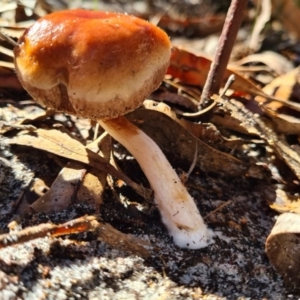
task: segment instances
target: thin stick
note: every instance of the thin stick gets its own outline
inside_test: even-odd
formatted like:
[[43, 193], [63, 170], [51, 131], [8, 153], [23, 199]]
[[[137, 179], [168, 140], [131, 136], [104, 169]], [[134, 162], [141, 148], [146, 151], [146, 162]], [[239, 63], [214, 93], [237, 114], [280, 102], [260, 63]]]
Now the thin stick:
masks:
[[0, 235], [0, 249], [9, 246], [26, 242], [31, 240], [48, 236], [58, 236], [88, 231], [94, 230], [99, 224], [94, 216], [85, 216], [87, 217], [82, 217], [60, 225], [56, 225], [51, 223], [46, 224], [42, 224], [24, 229], [23, 230], [6, 234]]
[[232, 0], [230, 7], [228, 11], [221, 35], [218, 44], [214, 59], [211, 65], [206, 82], [204, 86], [203, 90], [199, 104], [199, 111], [213, 94], [218, 94], [220, 89], [223, 78], [230, 56], [240, 25], [241, 24], [248, 1], [246, 0]]
[[198, 143], [196, 142], [194, 157], [191, 165], [187, 173], [184, 172], [180, 177], [182, 183], [185, 184], [187, 181], [190, 175], [194, 169], [196, 165], [198, 156]]
[[11, 45], [15, 47], [18, 46], [18, 43], [16, 42], [11, 38], [7, 35], [0, 31], [0, 39], [2, 39], [6, 41], [11, 44]]
[[150, 244], [130, 235], [123, 234], [108, 224], [103, 223], [97, 220], [95, 216], [84, 216], [65, 223], [57, 225], [51, 223], [45, 224], [40, 224], [36, 226], [29, 227], [22, 230], [0, 235], [0, 249], [10, 246], [27, 242], [39, 238], [43, 238], [48, 236], [55, 237], [90, 231], [94, 232], [99, 240], [103, 241], [113, 247], [144, 257], [149, 257], [150, 253], [144, 246], [150, 247]]
[[229, 200], [219, 206], [214, 210], [208, 213], [204, 218], [205, 220], [207, 219], [212, 215], [221, 210], [226, 206], [232, 203], [232, 200]]
[[[202, 115], [213, 108], [217, 103], [217, 101], [213, 101], [211, 105], [197, 112], [193, 113], [184, 113], [177, 110], [175, 110], [176, 113], [185, 117], [189, 117], [194, 118], [198, 117]], [[235, 80], [235, 75], [233, 74], [231, 74], [228, 79], [222, 91], [218, 97], [217, 99], [222, 99], [225, 95], [227, 91]]]

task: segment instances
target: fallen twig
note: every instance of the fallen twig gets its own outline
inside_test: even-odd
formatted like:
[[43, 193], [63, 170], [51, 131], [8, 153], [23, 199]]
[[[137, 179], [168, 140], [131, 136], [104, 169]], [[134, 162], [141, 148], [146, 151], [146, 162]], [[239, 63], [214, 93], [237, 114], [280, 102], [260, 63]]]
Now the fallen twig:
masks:
[[214, 94], [218, 94], [230, 56], [240, 25], [241, 24], [248, 1], [246, 0], [232, 0], [230, 7], [227, 14], [226, 18], [213, 61], [210, 67], [210, 70], [205, 84], [203, 90], [199, 104], [199, 109], [209, 100], [210, 96]]
[[7, 234], [0, 235], [0, 249], [3, 248], [30, 241], [34, 239], [41, 238], [48, 236], [54, 237], [90, 231], [95, 232], [99, 239], [114, 247], [118, 247], [119, 249], [146, 257], [150, 255], [148, 251], [144, 247], [139, 244], [143, 243], [146, 244], [146, 242], [139, 241], [137, 238], [122, 233], [115, 229], [110, 224], [101, 223], [93, 216], [85, 216], [70, 221], [63, 224], [57, 225], [50, 223], [29, 227], [19, 231], [14, 231]]

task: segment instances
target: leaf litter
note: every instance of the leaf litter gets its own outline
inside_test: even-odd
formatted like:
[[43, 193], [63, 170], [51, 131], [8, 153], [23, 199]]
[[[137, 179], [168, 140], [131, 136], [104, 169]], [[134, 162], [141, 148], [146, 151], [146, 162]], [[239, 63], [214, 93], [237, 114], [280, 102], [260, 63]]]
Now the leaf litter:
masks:
[[[78, 294], [88, 299], [94, 296], [122, 299], [122, 293], [127, 292], [127, 298], [137, 294], [147, 299], [151, 296], [172, 299], [197, 299], [290, 298], [296, 297], [299, 284], [299, 249], [298, 245], [300, 160], [299, 153], [298, 121], [299, 117], [298, 68], [291, 70], [291, 62], [285, 65], [278, 53], [261, 55], [258, 44], [256, 57], [251, 55], [229, 65], [224, 81], [233, 73], [236, 79], [224, 97], [211, 97], [216, 104], [200, 116], [192, 120], [175, 113], [179, 111], [195, 111], [211, 63], [211, 59], [205, 55], [174, 47], [167, 79], [151, 98], [160, 101], [166, 101], [168, 105], [151, 100], [145, 101], [144, 107], [126, 116], [154, 139], [163, 150], [174, 167], [181, 175], [189, 174], [185, 183], [196, 202], [207, 223], [216, 233], [215, 242], [206, 249], [189, 251], [176, 248], [162, 226], [159, 215], [152, 201], [152, 194], [145, 177], [135, 161], [123, 147], [114, 142], [110, 144], [115, 163], [97, 153], [101, 147], [101, 137], [91, 144], [94, 126], [69, 117], [60, 117], [52, 111], [44, 110], [34, 103], [26, 104], [28, 97], [22, 90], [14, 74], [11, 48], [4, 40], [0, 45], [1, 132], [0, 183], [1, 246], [0, 275], [1, 290], [6, 293], [13, 292], [27, 298], [33, 291], [33, 282], [40, 287], [39, 291], [48, 299], [52, 292], [63, 299], [62, 289], [70, 295]], [[15, 40], [24, 29], [24, 8], [14, 5], [1, 11], [2, 17], [20, 7], [13, 23], [7, 24], [0, 18], [2, 31]], [[166, 13], [160, 20], [162, 25], [171, 32], [191, 28], [199, 35], [199, 20], [175, 21]], [[27, 26], [39, 15], [47, 13], [51, 6], [38, 5]], [[286, 30], [297, 31], [292, 19], [278, 17]], [[56, 286], [49, 278], [60, 278], [59, 268], [74, 281], [62, 280]], [[211, 34], [219, 27], [218, 22], [204, 34]], [[267, 27], [260, 26], [260, 37], [266, 35]], [[291, 7], [290, 1], [285, 1], [283, 14]], [[85, 276], [77, 277], [82, 271], [80, 265], [85, 265]], [[277, 12], [278, 2], [272, 1], [273, 10]], [[13, 229], [11, 221], [17, 222], [17, 229]], [[79, 290], [78, 286], [87, 286], [88, 290]], [[79, 129], [85, 126], [83, 138]], [[267, 72], [263, 83], [259, 80]], [[116, 260], [123, 270], [114, 265]], [[216, 20], [225, 20], [221, 14]], [[293, 13], [294, 19], [298, 12], [298, 8]], [[275, 66], [269, 60], [276, 60]]]

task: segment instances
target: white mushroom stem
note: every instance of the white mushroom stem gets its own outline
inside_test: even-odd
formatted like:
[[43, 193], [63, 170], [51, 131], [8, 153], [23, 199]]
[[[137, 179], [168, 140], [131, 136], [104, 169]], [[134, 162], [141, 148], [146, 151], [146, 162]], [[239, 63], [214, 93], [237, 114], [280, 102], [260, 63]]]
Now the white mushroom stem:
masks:
[[154, 198], [162, 217], [163, 222], [167, 228], [169, 233], [173, 238], [174, 243], [181, 248], [185, 248], [196, 249], [205, 247], [210, 243], [211, 235], [211, 231], [207, 229], [195, 203], [176, 173], [157, 144], [147, 135], [141, 130], [131, 123], [124, 117], [117, 118], [103, 121], [99, 121], [100, 125], [116, 140], [120, 143], [135, 157], [147, 178], [154, 192]]

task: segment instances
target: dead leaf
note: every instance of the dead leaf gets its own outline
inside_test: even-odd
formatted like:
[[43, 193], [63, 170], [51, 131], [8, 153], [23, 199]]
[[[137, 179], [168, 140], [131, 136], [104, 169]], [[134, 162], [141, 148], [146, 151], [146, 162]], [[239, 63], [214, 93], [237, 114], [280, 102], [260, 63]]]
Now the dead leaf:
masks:
[[156, 95], [155, 95], [154, 99], [156, 100], [163, 101], [184, 107], [194, 112], [198, 111], [198, 105], [191, 100], [188, 96], [180, 94], [177, 94], [173, 92], [163, 92]]
[[36, 201], [30, 206], [33, 210], [37, 212], [50, 213], [57, 212], [61, 211], [65, 209], [73, 202], [75, 202], [77, 192], [82, 182], [87, 170], [83, 168], [85, 166], [76, 162], [69, 162], [66, 167], [62, 169], [53, 183], [50, 189]]
[[245, 143], [245, 141], [241, 139], [235, 138], [237, 139], [230, 139], [223, 137], [218, 129], [211, 123], [198, 123], [192, 122], [183, 118], [178, 118], [174, 111], [169, 106], [164, 103], [159, 103], [152, 100], [145, 100], [143, 104], [145, 108], [155, 110], [164, 113], [178, 123], [189, 132], [197, 138], [201, 140], [212, 147], [222, 145], [231, 149], [235, 148], [238, 145]]
[[199, 18], [192, 17], [176, 18], [165, 15], [161, 16], [159, 20], [158, 25], [163, 28], [169, 28], [169, 30], [177, 31], [188, 30], [198, 36], [206, 36], [218, 32], [222, 29], [225, 19], [225, 15], [211, 15], [207, 14]]
[[26, 29], [28, 27], [20, 27], [19, 25], [15, 26], [8, 26], [3, 25], [2, 27], [1, 25], [1, 32], [6, 35], [14, 39], [16, 39], [20, 38]]
[[[236, 66], [241, 66], [245, 64], [250, 64], [257, 63], [267, 65], [269, 70], [274, 72], [278, 75], [282, 75], [287, 73], [293, 70], [293, 64], [286, 58], [282, 55], [278, 53], [271, 51], [264, 51], [266, 52], [257, 53], [249, 55], [242, 59], [231, 64], [233, 65], [235, 69]], [[263, 89], [266, 93], [268, 92]]]
[[300, 214], [300, 197], [298, 196], [291, 195], [284, 191], [280, 189], [276, 189], [276, 199], [274, 203], [270, 204], [270, 207], [280, 213], [288, 212]]
[[[271, 82], [263, 88], [264, 93], [265, 93], [271, 96], [287, 101], [289, 100], [292, 93], [293, 88], [297, 82], [297, 78], [300, 72], [300, 68], [298, 67], [287, 73], [277, 77]], [[273, 101], [265, 105], [265, 107], [270, 109], [275, 110], [282, 107], [283, 105], [282, 103], [274, 102]], [[266, 98], [261, 96], [257, 96], [256, 101], [260, 102], [264, 102], [268, 100]]]
[[290, 168], [296, 176], [300, 179], [300, 158], [297, 152], [292, 149], [286, 141], [284, 136], [277, 133], [273, 125], [270, 121], [255, 114], [246, 109], [243, 104], [235, 100], [223, 100], [219, 98], [218, 100], [221, 105], [216, 107], [216, 111], [211, 120], [214, 124], [218, 124], [239, 132], [246, 133], [259, 136], [262, 139], [267, 142], [269, 146], [273, 148], [277, 154]]
[[152, 247], [149, 243], [138, 238], [132, 235], [122, 233], [113, 227], [109, 224], [100, 223], [97, 232], [99, 237], [98, 239], [105, 242], [112, 247], [119, 249], [123, 251], [131, 253], [135, 255], [139, 255], [143, 257], [149, 257], [150, 253], [145, 247]]
[[93, 170], [89, 172], [85, 175], [77, 193], [75, 203], [83, 203], [90, 204], [94, 206], [96, 212], [99, 212], [101, 203], [102, 203], [103, 199], [103, 193], [105, 188], [107, 175], [105, 172], [94, 169]]
[[45, 176], [42, 175], [43, 178], [36, 177], [32, 179], [30, 184], [26, 189], [20, 200], [16, 203], [15, 208], [15, 213], [22, 216], [28, 216], [32, 212], [30, 209], [30, 205], [47, 192], [50, 188], [49, 188], [53, 182], [54, 178], [47, 176], [43, 177]]
[[128, 177], [121, 173], [110, 164], [103, 158], [85, 147], [78, 141], [66, 134], [54, 129], [50, 130], [38, 129], [31, 132], [24, 132], [8, 140], [8, 144], [17, 144], [32, 147], [52, 153], [56, 155], [87, 164], [101, 171], [104, 171], [116, 177], [121, 179], [134, 189], [140, 195], [150, 201], [153, 198], [152, 191], [141, 186], [129, 179]]
[[276, 223], [267, 239], [265, 246], [266, 252], [271, 263], [279, 274], [283, 277], [287, 285], [291, 288], [295, 290], [299, 290], [300, 284], [300, 247], [299, 249], [300, 241], [300, 215], [292, 213], [284, 213], [278, 217]]
[[[175, 78], [178, 78], [186, 84], [198, 86], [204, 86], [207, 76], [212, 60], [210, 57], [203, 55], [196, 55], [185, 50], [180, 48], [173, 47], [170, 65], [167, 71], [167, 74], [171, 75]], [[240, 74], [236, 72], [229, 68], [228, 67], [223, 80], [224, 84], [228, 79], [230, 75], [235, 74], [235, 80], [231, 87], [234, 90], [257, 95], [258, 94], [263, 93], [260, 88], [256, 87], [252, 82], [245, 78]]]
[[289, 0], [272, 0], [272, 12], [273, 16], [279, 19], [282, 23], [285, 28], [296, 35], [299, 40], [300, 37], [300, 30], [299, 26], [300, 14], [300, 10], [298, 5], [297, 7], [297, 1]]
[[292, 149], [290, 145], [287, 142], [285, 136], [276, 133], [273, 126], [272, 125], [267, 119], [263, 119], [260, 127], [262, 130], [261, 132], [270, 146], [274, 149], [278, 156], [280, 158], [287, 164], [292, 171], [297, 177], [299, 180], [300, 178], [300, 157], [296, 151]]
[[0, 121], [0, 134], [3, 134], [7, 132], [16, 129], [20, 129], [18, 130], [25, 129], [26, 131], [26, 126], [30, 126], [33, 128], [35, 127], [31, 125], [25, 125], [34, 121], [40, 121], [45, 119], [51, 116], [56, 112], [52, 109], [48, 109], [46, 110], [41, 108], [34, 103], [33, 105], [29, 104], [30, 105], [22, 105], [22, 102], [18, 102], [18, 108], [16, 105], [8, 104], [7, 106], [0, 109], [1, 117], [4, 121]]
[[15, 2], [11, 3], [2, 3], [0, 10], [0, 14], [1, 13], [8, 11], [15, 10], [17, 7], [17, 3], [13, 3]]
[[185, 129], [166, 115], [153, 110], [140, 109], [126, 115], [126, 116], [130, 121], [140, 128], [155, 141], [167, 156], [175, 157], [177, 159], [187, 161], [189, 166], [192, 162], [195, 154], [196, 145], [198, 145], [198, 153], [197, 166], [202, 170], [206, 172], [212, 172], [221, 173], [228, 176], [240, 176], [246, 174], [248, 167], [246, 164], [227, 154], [210, 147], [192, 135]]
[[275, 111], [264, 106], [263, 110], [272, 120], [277, 132], [279, 133], [299, 135], [300, 131], [300, 119], [296, 117], [292, 116], [286, 114], [278, 113]]
[[[203, 55], [199, 56], [188, 52], [182, 49], [177, 48], [173, 47], [173, 49], [169, 69], [168, 67], [167, 73], [175, 78], [178, 78], [186, 84], [194, 85], [199, 87], [204, 86], [211, 63], [211, 59]], [[237, 94], [241, 93], [250, 94], [256, 96], [260, 96], [267, 99], [277, 101], [285, 106], [293, 109], [300, 112], [300, 104], [292, 101], [286, 101], [282, 99], [267, 94], [258, 87], [252, 82], [248, 79], [243, 76], [243, 74], [236, 72], [233, 68], [229, 66], [225, 72], [223, 80], [224, 86], [230, 75], [234, 74], [235, 80], [231, 86], [231, 87]]]
[[240, 133], [260, 136], [260, 132], [257, 128], [256, 119], [258, 116], [254, 114], [250, 111], [240, 102], [233, 99], [228, 99], [224, 100], [220, 98], [216, 99], [220, 105], [219, 105], [214, 109], [214, 113], [211, 119], [212, 123]]

